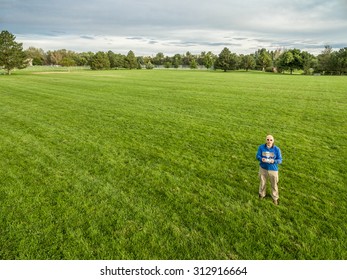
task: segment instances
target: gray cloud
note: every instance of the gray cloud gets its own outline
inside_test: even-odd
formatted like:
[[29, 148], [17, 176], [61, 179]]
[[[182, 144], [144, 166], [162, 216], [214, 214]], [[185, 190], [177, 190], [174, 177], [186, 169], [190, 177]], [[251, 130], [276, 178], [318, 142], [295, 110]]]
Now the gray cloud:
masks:
[[95, 37], [91, 36], [84, 35], [80, 36], [80, 38], [85, 39], [91, 40], [95, 40]]
[[[90, 47], [92, 51], [109, 47], [123, 49], [127, 49], [127, 42], [130, 47], [138, 47], [136, 51], [145, 53], [156, 51], [169, 45], [170, 49], [162, 49], [161, 52], [185, 52], [184, 46], [190, 51], [209, 51], [205, 47], [210, 47], [212, 51], [218, 51], [224, 46], [229, 46], [234, 48], [236, 52], [245, 53], [252, 51], [259, 46], [270, 47], [276, 47], [282, 43], [303, 48], [310, 49], [316, 45], [329, 44], [333, 46], [347, 46], [347, 38], [346, 34], [347, 26], [347, 1], [343, 0], [261, 0], [245, 0], [241, 1], [225, 0], [174, 0], [100, 0], [96, 2], [88, 0], [62, 0], [58, 1], [44, 0], [21, 1], [17, 0], [1, 0], [0, 5], [0, 23], [1, 29], [7, 29], [23, 40], [25, 45], [44, 43], [47, 48], [55, 49], [65, 41], [67, 45], [77, 51]], [[81, 40], [93, 40], [93, 44], [81, 44]]]

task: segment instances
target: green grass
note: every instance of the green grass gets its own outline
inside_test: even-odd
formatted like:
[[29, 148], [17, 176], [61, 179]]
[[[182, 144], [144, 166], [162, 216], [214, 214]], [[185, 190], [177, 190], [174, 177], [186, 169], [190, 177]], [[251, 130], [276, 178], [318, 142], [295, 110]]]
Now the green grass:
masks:
[[[10, 76], [0, 75], [0, 259], [347, 259], [347, 224], [346, 173], [347, 113], [346, 77], [322, 77], [236, 72], [135, 70], [129, 71], [80, 71], [40, 74], [28, 71], [18, 71]], [[258, 201], [258, 164], [255, 159], [257, 148], [269, 133], [273, 134], [282, 151], [284, 160], [280, 170], [280, 205], [276, 208], [270, 198]]]

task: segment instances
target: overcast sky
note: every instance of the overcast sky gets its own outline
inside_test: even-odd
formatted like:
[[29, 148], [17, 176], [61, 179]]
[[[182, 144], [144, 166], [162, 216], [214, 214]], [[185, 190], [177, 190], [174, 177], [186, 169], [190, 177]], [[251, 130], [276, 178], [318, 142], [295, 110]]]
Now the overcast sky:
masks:
[[17, 36], [17, 42], [22, 42], [25, 48], [32, 46], [48, 50], [66, 49], [79, 52], [88, 51], [109, 51], [125, 54], [132, 49], [136, 55], [154, 55], [159, 52], [169, 55], [189, 52], [197, 54], [208, 50], [218, 55], [224, 47], [228, 47], [231, 51], [240, 54], [249, 54], [261, 48], [272, 50], [279, 48], [298, 48], [316, 54], [320, 53], [327, 44], [337, 50], [347, 46], [347, 0], [160, 0], [11, 0], [0, 0], [0, 30], [7, 30]]

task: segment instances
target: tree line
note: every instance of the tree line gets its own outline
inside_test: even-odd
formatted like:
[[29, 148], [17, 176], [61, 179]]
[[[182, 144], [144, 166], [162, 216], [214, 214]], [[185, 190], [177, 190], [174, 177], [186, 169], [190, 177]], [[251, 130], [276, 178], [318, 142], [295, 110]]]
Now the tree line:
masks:
[[217, 55], [210, 52], [202, 52], [199, 54], [191, 54], [189, 51], [184, 54], [176, 54], [172, 56], [167, 56], [160, 52], [153, 56], [135, 56], [135, 53], [131, 50], [125, 55], [111, 51], [85, 52], [80, 53], [64, 49], [49, 51], [46, 52], [40, 48], [30, 47], [24, 51], [21, 43], [15, 42], [15, 36], [7, 31], [2, 31], [0, 35], [0, 65], [9, 72], [13, 69], [26, 67], [28, 64], [33, 65], [56, 65], [69, 67], [72, 66], [87, 66], [94, 70], [111, 69], [132, 69], [175, 68], [189, 68], [194, 69], [201, 68], [227, 71], [232, 70], [256, 70], [281, 73], [288, 72], [292, 74], [295, 70], [300, 70], [305, 74], [311, 74], [318, 73], [326, 75], [342, 75], [347, 73], [347, 47], [342, 48], [338, 51], [334, 51], [331, 46], [326, 46], [319, 55], [315, 56], [308, 52], [297, 49], [278, 49], [274, 51], [270, 51], [264, 48], [257, 50], [255, 53], [246, 55], [233, 53], [226, 47]]

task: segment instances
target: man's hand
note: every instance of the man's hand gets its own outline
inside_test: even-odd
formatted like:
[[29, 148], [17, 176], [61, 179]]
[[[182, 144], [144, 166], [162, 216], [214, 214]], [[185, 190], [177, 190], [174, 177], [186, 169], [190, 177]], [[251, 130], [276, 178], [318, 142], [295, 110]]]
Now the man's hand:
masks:
[[273, 164], [274, 163], [274, 159], [272, 159], [262, 158], [262, 162], [264, 162]]

